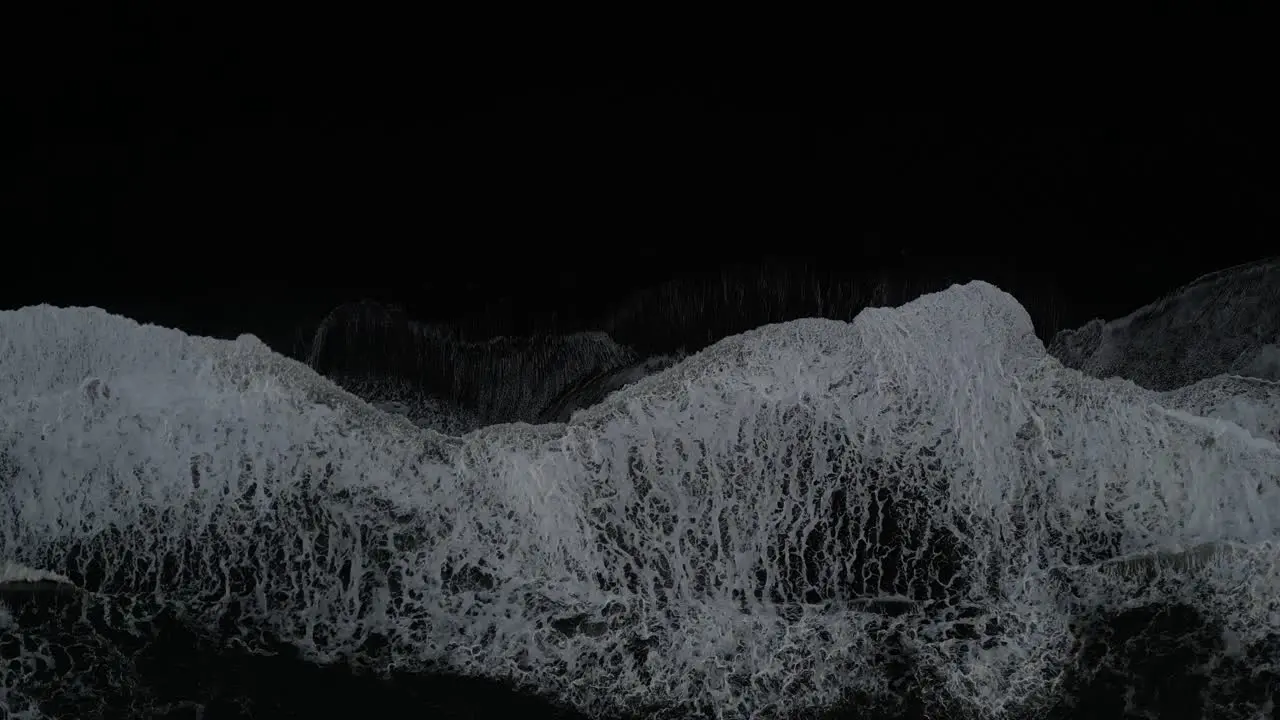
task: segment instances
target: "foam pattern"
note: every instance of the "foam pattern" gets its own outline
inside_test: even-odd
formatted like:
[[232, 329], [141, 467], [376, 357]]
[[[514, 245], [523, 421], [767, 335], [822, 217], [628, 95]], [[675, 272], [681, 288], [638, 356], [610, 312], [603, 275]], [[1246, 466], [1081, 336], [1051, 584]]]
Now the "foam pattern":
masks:
[[[199, 338], [86, 309], [29, 308], [0, 314], [0, 560], [65, 576], [96, 598], [133, 598], [115, 610], [118, 626], [173, 606], [194, 626], [253, 649], [269, 633], [318, 663], [347, 662], [380, 671], [448, 670], [510, 680], [595, 714], [644, 708], [740, 717], [784, 716], [859, 694], [893, 697], [896, 663], [907, 656], [938, 701], [992, 716], [1044, 702], [1072, 663], [1071, 617], [1081, 603], [1125, 605], [1154, 583], [1185, 588], [1188, 601], [1223, 618], [1241, 644], [1259, 643], [1280, 625], [1276, 538], [1280, 525], [1280, 452], [1264, 421], [1210, 416], [1236, 392], [1227, 385], [1175, 397], [1067, 369], [1046, 353], [1021, 305], [996, 287], [976, 281], [890, 309], [866, 309], [851, 322], [802, 319], [733, 336], [621, 390], [564, 423], [493, 425], [459, 436], [447, 436], [375, 408], [249, 336], [231, 342]], [[32, 680], [11, 667], [0, 699], [10, 703]], [[1274, 386], [1257, 385], [1255, 406], [1275, 400]]]

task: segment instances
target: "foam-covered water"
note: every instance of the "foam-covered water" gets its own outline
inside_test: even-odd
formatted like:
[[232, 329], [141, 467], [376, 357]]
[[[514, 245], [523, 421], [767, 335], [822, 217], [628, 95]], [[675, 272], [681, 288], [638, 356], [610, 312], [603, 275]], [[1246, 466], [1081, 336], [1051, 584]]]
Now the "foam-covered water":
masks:
[[[173, 612], [200, 636], [262, 653], [281, 642], [315, 663], [349, 663], [381, 672], [452, 671], [510, 681], [588, 712], [774, 717], [861, 699], [890, 706], [908, 696], [951, 717], [1018, 715], [1061, 706], [1062, 688], [1111, 666], [1087, 629], [1098, 619], [1172, 605], [1209, 627], [1224, 649], [1203, 695], [1213, 707], [1264, 713], [1275, 687], [1233, 684], [1229, 658], [1250, 658], [1253, 676], [1274, 671], [1280, 625], [1280, 451], [1276, 443], [1279, 385], [1228, 375], [1164, 393], [1067, 369], [1047, 353], [1018, 302], [992, 285], [974, 281], [891, 309], [867, 309], [852, 321], [798, 320], [732, 336], [573, 415], [567, 423], [494, 425], [451, 437], [378, 409], [247, 335], [233, 342], [192, 337], [88, 309], [29, 308], [0, 314], [0, 560], [64, 576], [82, 590], [108, 637]], [[38, 718], [40, 704], [130, 682], [128, 656], [102, 650], [120, 669], [48, 679], [44, 640], [19, 637], [0, 683], [0, 703]]]

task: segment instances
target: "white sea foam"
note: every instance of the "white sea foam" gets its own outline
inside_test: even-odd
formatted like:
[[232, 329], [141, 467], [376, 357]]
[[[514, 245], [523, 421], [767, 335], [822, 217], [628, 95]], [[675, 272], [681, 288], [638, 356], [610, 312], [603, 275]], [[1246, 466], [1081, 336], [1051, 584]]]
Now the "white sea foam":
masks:
[[[147, 595], [183, 606], [189, 619], [214, 625], [236, 600], [241, 621], [263, 626], [320, 662], [377, 654], [380, 667], [441, 668], [514, 680], [589, 710], [622, 710], [653, 704], [702, 708], [741, 718], [829, 703], [855, 691], [888, 692], [881, 648], [896, 642], [939, 679], [937, 691], [995, 714], [1036, 698], [1060, 679], [1070, 651], [1069, 612], [1058, 579], [1110, 578], [1090, 601], [1115, 604], [1144, 591], [1145, 573], [1108, 571], [1111, 563], [1211, 546], [1194, 561], [1146, 563], [1187, 586], [1247, 644], [1274, 630], [1280, 610], [1274, 570], [1280, 517], [1280, 453], [1267, 418], [1232, 416], [1231, 398], [1243, 393], [1272, 408], [1277, 387], [1217, 378], [1211, 392], [1154, 393], [1122, 380], [1100, 380], [1060, 366], [1037, 340], [1025, 310], [999, 289], [976, 281], [891, 309], [866, 309], [852, 323], [804, 319], [733, 336], [576, 414], [568, 424], [490, 426], [457, 438], [418, 428], [399, 414], [382, 412], [248, 336], [233, 342], [196, 338], [88, 309], [27, 308], [0, 316], [0, 560], [64, 575], [95, 593]], [[950, 633], [961, 621], [995, 629], [997, 643]], [[897, 598], [907, 613], [875, 611], [875, 597]]]

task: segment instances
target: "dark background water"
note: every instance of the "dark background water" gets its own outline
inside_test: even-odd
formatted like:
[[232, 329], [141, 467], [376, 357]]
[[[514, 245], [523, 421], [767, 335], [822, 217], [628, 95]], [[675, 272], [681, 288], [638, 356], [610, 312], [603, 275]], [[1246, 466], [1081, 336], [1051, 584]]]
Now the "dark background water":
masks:
[[[1079, 102], [1072, 109], [992, 106], [947, 97], [891, 103], [844, 91], [840, 79], [797, 81], [724, 63], [631, 61], [615, 72], [595, 52], [544, 63], [544, 52], [456, 42], [432, 23], [350, 16], [202, 17], [194, 10], [145, 11], [104, 5], [34, 24], [45, 48], [14, 87], [21, 148], [3, 185], [6, 248], [0, 308], [31, 304], [96, 305], [134, 318], [210, 335], [257, 334], [280, 351], [301, 355], [319, 321], [340, 303], [368, 298], [401, 306], [415, 320], [452, 326], [465, 338], [602, 329], [645, 352], [695, 348], [750, 323], [752, 309], [731, 318], [734, 301], [694, 300], [718, 285], [788, 306], [770, 316], [813, 314], [798, 297], [808, 287], [936, 287], [951, 281], [984, 278], [1015, 294], [1032, 313], [1042, 337], [1097, 317], [1120, 316], [1206, 272], [1276, 252], [1280, 215], [1274, 116], [1213, 108], [1132, 110]], [[394, 693], [283, 660], [275, 665], [205, 665], [191, 645], [173, 638], [166, 664], [190, 654], [191, 672], [277, 698], [283, 715], [378, 700], [438, 712], [447, 686], [458, 717], [507, 712], [526, 700], [449, 680], [409, 679]]]
[[1020, 282], [1060, 297], [1065, 324], [1126, 312], [1205, 271], [1274, 252], [1278, 217], [1274, 113], [1207, 103], [1127, 104], [1059, 94], [1057, 104], [984, 102], [963, 96], [906, 97], [856, 71], [793, 68], [692, 37], [637, 53], [618, 24], [604, 22], [599, 37], [542, 35], [522, 21], [494, 19], [480, 31], [446, 18], [382, 17], [373, 12], [325, 10], [238, 13], [124, 4], [49, 13], [21, 27], [38, 47], [9, 88], [19, 144], [4, 185], [7, 265], [0, 303], [93, 303], [207, 332], [289, 337], [296, 316], [319, 317], [336, 302], [364, 297], [398, 301], [421, 319], [469, 323], [478, 334], [589, 326], [637, 290], [675, 277], [763, 263], [819, 271], [840, 282], [861, 274], [989, 276], [1007, 287]]
[[464, 102], [433, 118], [379, 129], [364, 115], [320, 120], [288, 106], [193, 128], [133, 124], [110, 134], [92, 127], [92, 114], [65, 128], [47, 126], [32, 139], [9, 236], [17, 239], [0, 300], [9, 307], [37, 301], [98, 306], [214, 334], [249, 332], [284, 341], [299, 319], [313, 322], [339, 302], [367, 297], [398, 302], [422, 320], [463, 323], [478, 335], [589, 328], [639, 290], [679, 279], [765, 266], [849, 284], [867, 276], [984, 278], [1014, 292], [1022, 285], [1057, 299], [1064, 325], [1120, 315], [1210, 270], [1274, 252], [1277, 225], [1275, 176], [1260, 167], [1271, 139], [1239, 118], [1172, 115], [1125, 118], [1031, 117], [1014, 124], [952, 113], [818, 115], [784, 108], [767, 115], [697, 105], [678, 93], [619, 98], [527, 90], [503, 110], [474, 110]]

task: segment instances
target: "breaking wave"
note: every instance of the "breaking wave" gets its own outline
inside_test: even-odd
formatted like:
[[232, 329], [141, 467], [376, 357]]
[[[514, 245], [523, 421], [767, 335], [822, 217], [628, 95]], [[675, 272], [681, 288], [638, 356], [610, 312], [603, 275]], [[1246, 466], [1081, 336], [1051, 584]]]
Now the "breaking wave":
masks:
[[[1169, 393], [1071, 370], [1047, 353], [1020, 304], [992, 285], [975, 281], [889, 309], [865, 309], [853, 321], [797, 320], [738, 334], [636, 381], [563, 422], [498, 424], [451, 436], [379, 409], [247, 335], [231, 342], [190, 336], [88, 309], [25, 308], [0, 317], [0, 559], [74, 587], [100, 636], [122, 644], [163, 613], [174, 615], [202, 641], [268, 654], [286, 645], [307, 661], [386, 674], [447, 672], [501, 680], [595, 715], [790, 717], [857, 702], [893, 709], [912, 704], [959, 718], [1061, 712], [1070, 688], [1137, 672], [1114, 640], [1163, 623], [1193, 623], [1219, 651], [1195, 701], [1250, 718], [1273, 707], [1280, 647], [1280, 453], [1276, 439], [1280, 384], [1224, 374]], [[97, 665], [58, 660], [50, 636], [8, 610], [0, 619], [7, 664], [0, 679], [0, 702], [13, 717], [40, 717], [54, 697], [95, 718], [108, 691], [137, 681], [128, 653], [103, 646]], [[1128, 702], [1159, 708], [1173, 696], [1137, 684]]]
[[1054, 336], [1049, 351], [1064, 364], [1098, 377], [1123, 377], [1152, 390], [1172, 390], [1215, 375], [1230, 374], [1280, 381], [1280, 258], [1269, 258], [1211, 273], [1124, 317], [1108, 322], [1098, 318], [1077, 329], [1061, 331]]

